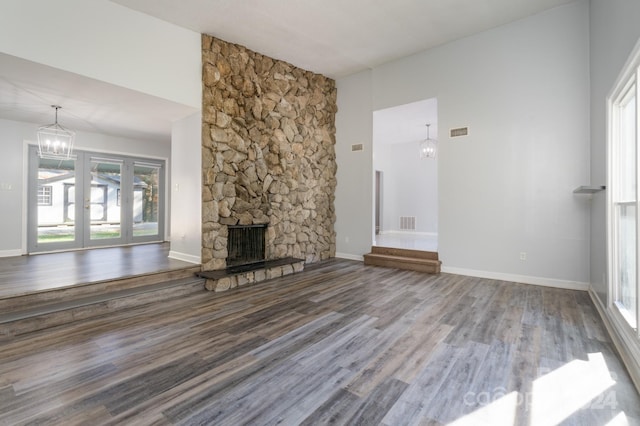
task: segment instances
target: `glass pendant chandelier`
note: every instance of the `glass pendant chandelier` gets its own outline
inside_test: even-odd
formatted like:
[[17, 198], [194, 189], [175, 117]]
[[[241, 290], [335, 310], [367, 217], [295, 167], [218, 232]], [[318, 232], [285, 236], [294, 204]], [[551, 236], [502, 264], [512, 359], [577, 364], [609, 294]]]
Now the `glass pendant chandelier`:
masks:
[[437, 149], [436, 140], [430, 138], [429, 131], [430, 124], [426, 124], [427, 130], [427, 138], [420, 143], [420, 159], [435, 159], [437, 154]]
[[39, 127], [37, 134], [39, 148], [38, 153], [41, 158], [58, 159], [67, 159], [71, 158], [75, 136], [75, 132], [65, 128], [58, 124], [58, 110], [63, 107], [56, 105], [50, 106], [55, 109], [55, 123]]

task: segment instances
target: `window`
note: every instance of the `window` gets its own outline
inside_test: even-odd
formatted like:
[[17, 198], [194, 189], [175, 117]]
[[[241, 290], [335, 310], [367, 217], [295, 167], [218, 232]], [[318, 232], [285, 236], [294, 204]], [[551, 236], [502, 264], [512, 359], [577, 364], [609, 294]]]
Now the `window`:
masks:
[[38, 186], [37, 199], [37, 206], [52, 206], [52, 186], [48, 185], [42, 185]]
[[614, 291], [616, 306], [632, 328], [637, 328], [637, 243], [637, 207], [636, 150], [637, 146], [636, 129], [637, 116], [636, 111], [636, 84], [632, 83], [630, 87], [614, 105], [614, 136], [612, 148], [616, 167], [612, 169], [612, 177], [611, 188], [613, 204], [612, 208], [614, 227], [613, 234], [616, 238], [614, 271], [616, 287]]
[[638, 319], [639, 305], [638, 296], [640, 292], [638, 274], [638, 226], [639, 220], [638, 197], [638, 174], [639, 154], [638, 128], [639, 118], [638, 111], [640, 64], [640, 43], [639, 43], [617, 81], [607, 103], [608, 121], [608, 152], [609, 156], [608, 173], [608, 217], [610, 289], [610, 307], [624, 328], [628, 330], [636, 341], [638, 337]]

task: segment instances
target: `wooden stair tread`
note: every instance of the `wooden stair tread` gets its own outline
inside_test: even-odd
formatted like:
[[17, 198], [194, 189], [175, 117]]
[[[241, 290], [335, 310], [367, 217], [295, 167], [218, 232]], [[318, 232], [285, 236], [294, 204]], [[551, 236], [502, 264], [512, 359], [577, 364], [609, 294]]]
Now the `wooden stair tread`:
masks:
[[144, 289], [157, 284], [161, 285], [170, 281], [182, 279], [191, 279], [200, 269], [200, 265], [186, 268], [138, 275], [132, 275], [119, 278], [89, 282], [82, 284], [56, 288], [16, 295], [0, 299], [0, 312], [7, 314], [14, 312], [20, 312], [38, 308], [44, 305], [63, 304], [69, 301], [111, 294], [136, 288]]
[[402, 249], [373, 246], [372, 252], [364, 255], [364, 261], [365, 265], [387, 267], [429, 273], [440, 273], [442, 263], [438, 258], [438, 253], [407, 249]]
[[364, 254], [365, 258], [378, 259], [384, 259], [403, 262], [419, 263], [426, 264], [441, 264], [441, 261], [438, 260], [428, 259], [415, 258], [403, 256], [390, 255], [371, 253], [365, 255]]
[[425, 259], [438, 260], [439, 258], [437, 252], [398, 248], [378, 246], [372, 246], [371, 250], [371, 254], [375, 254], [396, 256], [412, 258], [418, 258]]
[[152, 292], [156, 292], [169, 289], [175, 287], [187, 286], [191, 284], [196, 284], [204, 288], [204, 279], [195, 277], [191, 277], [157, 283], [149, 285], [135, 287], [118, 290], [86, 297], [77, 298], [61, 302], [43, 304], [25, 309], [0, 315], [0, 324], [3, 324], [26, 319], [87, 306], [121, 298], [132, 297]]
[[110, 314], [122, 309], [147, 305], [176, 297], [192, 295], [205, 290], [204, 285], [206, 280], [195, 276], [195, 270], [200, 270], [199, 266], [139, 276], [131, 276], [106, 281], [83, 284], [75, 287], [68, 287], [42, 292], [21, 295], [1, 300], [3, 308], [13, 302], [11, 309], [0, 309], [0, 341], [5, 341], [14, 337], [43, 329]]

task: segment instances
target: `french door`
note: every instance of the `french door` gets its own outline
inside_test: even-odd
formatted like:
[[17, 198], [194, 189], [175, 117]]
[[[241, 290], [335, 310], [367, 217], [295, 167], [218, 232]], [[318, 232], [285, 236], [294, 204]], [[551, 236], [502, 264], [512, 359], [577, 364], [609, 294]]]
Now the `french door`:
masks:
[[76, 151], [74, 158], [67, 160], [55, 160], [38, 157], [37, 147], [29, 147], [29, 185], [28, 250], [31, 253], [102, 246], [123, 245], [164, 240], [164, 172], [165, 166], [163, 161], [99, 153]]

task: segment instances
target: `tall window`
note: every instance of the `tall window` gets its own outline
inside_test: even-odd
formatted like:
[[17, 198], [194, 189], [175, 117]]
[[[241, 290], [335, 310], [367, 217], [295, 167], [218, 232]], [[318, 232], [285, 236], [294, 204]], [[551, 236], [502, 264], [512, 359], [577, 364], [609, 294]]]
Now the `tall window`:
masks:
[[638, 269], [638, 226], [639, 220], [638, 197], [638, 171], [639, 157], [638, 128], [639, 118], [638, 111], [640, 64], [640, 43], [634, 51], [627, 65], [620, 76], [612, 93], [608, 99], [608, 141], [609, 163], [608, 171], [609, 227], [609, 258], [611, 306], [625, 328], [632, 330], [636, 340], [638, 337], [639, 288]]

